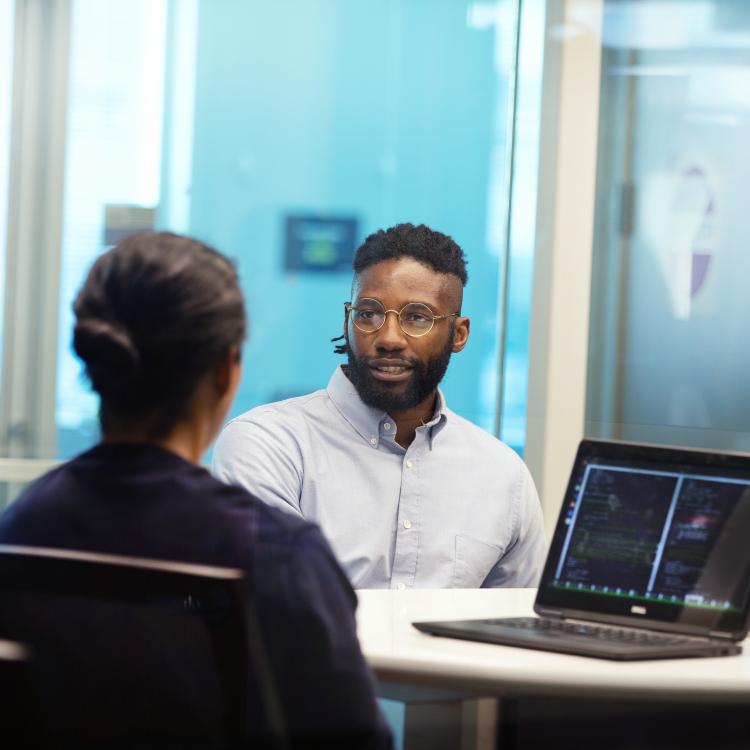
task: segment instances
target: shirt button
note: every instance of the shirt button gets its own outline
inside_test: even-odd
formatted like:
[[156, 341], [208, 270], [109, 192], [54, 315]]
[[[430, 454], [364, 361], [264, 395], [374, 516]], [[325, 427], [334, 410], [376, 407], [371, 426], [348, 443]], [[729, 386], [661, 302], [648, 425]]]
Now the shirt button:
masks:
[[404, 591], [406, 588], [406, 584], [402, 582], [397, 585], [397, 589], [400, 591]]
[[403, 527], [406, 529], [410, 529], [412, 525], [412, 522], [408, 519], [407, 519], [403, 521]]
[[413, 464], [413, 462], [409, 459], [407, 459], [406, 462], [406, 467], [408, 468], [412, 468]]
[[370, 442], [372, 445], [376, 445], [377, 444], [377, 440], [375, 436], [372, 436], [370, 440]]
[[385, 422], [383, 426], [385, 430], [390, 430], [391, 426], [392, 425], [388, 422]]

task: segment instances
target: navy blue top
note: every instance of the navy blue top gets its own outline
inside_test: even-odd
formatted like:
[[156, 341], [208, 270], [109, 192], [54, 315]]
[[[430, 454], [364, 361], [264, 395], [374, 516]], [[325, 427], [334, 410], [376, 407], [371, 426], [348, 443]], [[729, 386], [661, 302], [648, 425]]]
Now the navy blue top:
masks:
[[317, 526], [262, 504], [240, 487], [222, 484], [203, 469], [166, 450], [150, 445], [102, 444], [37, 479], [0, 517], [0, 543], [63, 548], [239, 568], [244, 570], [260, 616], [261, 635], [275, 675], [287, 724], [293, 736], [311, 736], [329, 732], [357, 736], [360, 747], [391, 747], [391, 738], [376, 705], [372, 678], [357, 642], [355, 618], [356, 596]]

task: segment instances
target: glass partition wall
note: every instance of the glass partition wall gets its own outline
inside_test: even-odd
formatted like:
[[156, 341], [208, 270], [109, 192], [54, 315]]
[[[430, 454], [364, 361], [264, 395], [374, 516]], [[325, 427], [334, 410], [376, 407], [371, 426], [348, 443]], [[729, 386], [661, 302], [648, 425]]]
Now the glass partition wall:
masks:
[[66, 165], [62, 207], [63, 213], [58, 320], [55, 413], [57, 456], [67, 458], [90, 446], [98, 437], [98, 401], [82, 378], [81, 368], [70, 347], [73, 318], [71, 304], [89, 266], [99, 254], [124, 234], [157, 227], [155, 219], [160, 200], [166, 54], [166, 0], [74, 0], [71, 14], [68, 105], [65, 150]]
[[750, 356], [746, 333], [750, 322], [748, 230], [747, 183], [750, 165], [750, 4], [742, 0], [686, 0], [671, 2], [605, 2], [604, 6], [601, 93], [586, 426], [589, 436], [750, 451], [750, 401], [747, 384]]
[[[341, 332], [343, 303], [350, 295], [352, 250], [371, 232], [407, 220], [451, 234], [466, 251], [470, 278], [463, 311], [473, 319], [470, 345], [452, 362], [444, 387], [450, 407], [524, 451], [526, 379], [539, 116], [545, 1], [405, 0], [338, 0], [261, 2], [176, 0], [59, 0], [52, 19], [41, 0], [30, 0], [22, 6], [66, 42], [48, 53], [50, 69], [65, 71], [64, 109], [56, 112], [56, 131], [40, 131], [39, 142], [65, 166], [46, 180], [51, 213], [59, 213], [59, 236], [36, 267], [55, 281], [54, 293], [44, 295], [53, 312], [38, 315], [31, 298], [26, 302], [39, 330], [52, 337], [44, 387], [49, 410], [33, 402], [36, 385], [27, 384], [28, 407], [2, 422], [10, 455], [19, 460], [68, 458], [98, 440], [97, 404], [70, 349], [71, 303], [91, 261], [127, 233], [150, 228], [192, 233], [236, 259], [252, 319], [243, 380], [234, 411], [324, 387], [340, 359], [329, 340]], [[11, 368], [17, 389], [38, 360], [29, 352]], [[24, 315], [18, 298], [11, 312], [17, 321]]]
[[544, 86], [532, 316], [525, 457], [541, 495], [548, 531], [556, 519], [578, 443], [585, 436], [750, 451], [750, 402], [744, 395], [750, 352], [744, 341], [750, 309], [745, 289], [750, 255], [745, 251], [747, 138], [750, 124], [750, 5], [740, 0], [568, 0], [547, 5]]
[[[14, 3], [10, 0], [0, 0], [0, 362], [2, 357], [5, 274], [5, 252], [7, 229], [7, 213], [10, 142], [10, 117], [12, 97], [12, 91], [14, 12]], [[2, 384], [0, 380], [0, 399], [2, 396]]]

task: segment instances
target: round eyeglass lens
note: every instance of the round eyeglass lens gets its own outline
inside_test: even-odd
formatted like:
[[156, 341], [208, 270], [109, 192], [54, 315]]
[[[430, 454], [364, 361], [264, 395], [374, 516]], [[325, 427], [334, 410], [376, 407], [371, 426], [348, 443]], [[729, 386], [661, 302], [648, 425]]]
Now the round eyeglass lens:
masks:
[[373, 299], [365, 298], [357, 302], [353, 308], [351, 314], [354, 325], [361, 330], [367, 332], [373, 332], [379, 329], [383, 325], [385, 318], [385, 309], [379, 301]]
[[433, 313], [431, 309], [425, 305], [420, 303], [410, 303], [403, 308], [400, 313], [400, 323], [403, 331], [408, 334], [414, 336], [420, 336], [425, 334], [430, 331], [433, 325]]

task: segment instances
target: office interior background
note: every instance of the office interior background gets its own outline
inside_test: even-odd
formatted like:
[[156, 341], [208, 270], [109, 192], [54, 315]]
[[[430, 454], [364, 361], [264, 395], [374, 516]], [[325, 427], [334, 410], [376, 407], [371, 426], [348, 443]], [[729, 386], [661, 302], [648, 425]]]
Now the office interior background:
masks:
[[585, 436], [750, 451], [750, 369], [746, 184], [750, 168], [750, 4], [742, 0], [104, 0], [0, 0], [0, 508], [39, 472], [97, 442], [97, 404], [71, 351], [72, 301], [90, 263], [127, 232], [153, 228], [192, 234], [235, 258], [252, 318], [243, 379], [233, 412], [324, 387], [339, 358], [329, 340], [340, 333], [350, 288], [352, 249], [372, 231], [401, 222], [425, 223], [456, 238], [470, 261], [464, 311], [473, 320], [470, 344], [452, 363], [443, 386], [450, 407], [507, 442], [526, 458], [540, 492], [549, 529], [554, 523], [577, 442]]

